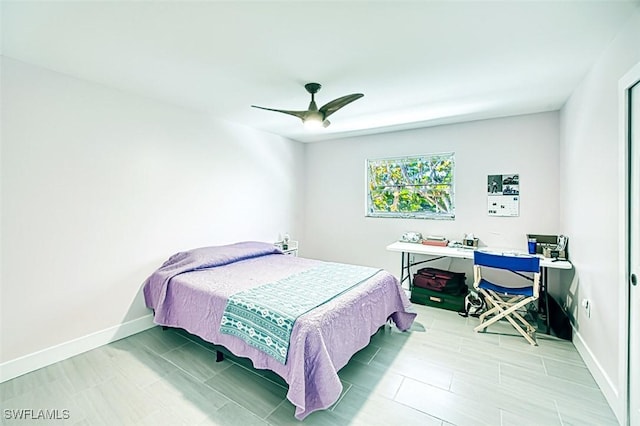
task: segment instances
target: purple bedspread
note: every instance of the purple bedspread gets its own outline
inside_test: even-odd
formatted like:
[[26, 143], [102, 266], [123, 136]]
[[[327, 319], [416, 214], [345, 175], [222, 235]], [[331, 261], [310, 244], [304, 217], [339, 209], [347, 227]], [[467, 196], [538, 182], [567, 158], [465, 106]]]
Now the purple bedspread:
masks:
[[[162, 310], [164, 303], [169, 282], [172, 278], [180, 274], [208, 268], [217, 267], [243, 260], [270, 254], [283, 253], [273, 245], [261, 242], [254, 242], [248, 241], [222, 246], [204, 247], [174, 254], [146, 280], [143, 287], [145, 300], [154, 300], [156, 310]], [[147, 292], [155, 291], [153, 296]]]
[[[302, 419], [314, 411], [327, 408], [337, 401], [342, 391], [342, 385], [337, 373], [357, 351], [367, 346], [372, 335], [390, 318], [400, 330], [408, 330], [417, 314], [410, 312], [410, 302], [394, 276], [382, 270], [361, 285], [299, 317], [293, 328], [287, 363], [283, 364], [236, 337], [219, 333], [220, 321], [229, 296], [237, 292], [274, 281], [318, 265], [321, 261], [283, 255], [269, 243], [242, 243], [237, 245], [198, 249], [173, 256], [144, 283], [144, 294], [146, 306], [155, 310], [154, 320], [157, 324], [181, 328], [210, 342], [225, 347], [237, 356], [250, 358], [256, 368], [273, 370], [289, 384], [287, 397], [296, 407], [295, 418]], [[231, 247], [226, 258], [235, 260], [220, 262], [220, 253]], [[204, 259], [209, 253], [217, 260]]]

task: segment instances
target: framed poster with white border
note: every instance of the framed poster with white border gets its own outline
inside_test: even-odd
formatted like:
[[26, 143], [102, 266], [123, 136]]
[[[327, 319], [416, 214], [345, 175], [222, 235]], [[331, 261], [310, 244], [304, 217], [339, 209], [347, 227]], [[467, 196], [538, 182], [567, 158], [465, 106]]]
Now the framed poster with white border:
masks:
[[519, 199], [520, 195], [519, 186], [519, 174], [496, 174], [494, 175], [488, 175], [487, 184], [488, 203], [487, 206], [488, 215], [492, 216], [515, 217], [519, 216]]

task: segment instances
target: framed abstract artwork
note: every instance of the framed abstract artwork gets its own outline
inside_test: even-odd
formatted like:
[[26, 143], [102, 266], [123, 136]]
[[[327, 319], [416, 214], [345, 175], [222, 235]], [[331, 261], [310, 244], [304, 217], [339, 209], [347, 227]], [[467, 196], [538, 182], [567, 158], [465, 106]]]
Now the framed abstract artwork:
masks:
[[440, 153], [414, 156], [374, 159], [366, 160], [366, 216], [373, 217], [396, 218], [444, 219], [455, 219], [454, 187], [454, 174], [455, 168], [454, 153]]

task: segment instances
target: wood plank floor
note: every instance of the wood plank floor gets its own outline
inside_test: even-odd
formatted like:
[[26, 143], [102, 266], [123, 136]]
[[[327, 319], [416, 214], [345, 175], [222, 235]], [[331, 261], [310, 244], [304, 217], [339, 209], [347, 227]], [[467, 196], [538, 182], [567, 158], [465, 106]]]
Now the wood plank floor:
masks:
[[[415, 304], [418, 317], [410, 332], [402, 333], [388, 327], [374, 335], [369, 346], [358, 353], [340, 373], [344, 388], [341, 398], [331, 409], [311, 414], [303, 423], [310, 425], [591, 425], [618, 425], [615, 417], [572, 343], [544, 335], [538, 335], [539, 347], [532, 347], [507, 324], [496, 324], [486, 333], [475, 334], [472, 330], [478, 319], [461, 317], [456, 313]], [[246, 360], [229, 357], [217, 364], [210, 345], [181, 331], [154, 328], [0, 384], [1, 424], [148, 425], [294, 425], [302, 423], [293, 418], [294, 408], [286, 399], [286, 386], [280, 378], [269, 372], [254, 370]], [[58, 417], [69, 418], [49, 421], [13, 419], [15, 413], [26, 409], [39, 410], [57, 410]]]

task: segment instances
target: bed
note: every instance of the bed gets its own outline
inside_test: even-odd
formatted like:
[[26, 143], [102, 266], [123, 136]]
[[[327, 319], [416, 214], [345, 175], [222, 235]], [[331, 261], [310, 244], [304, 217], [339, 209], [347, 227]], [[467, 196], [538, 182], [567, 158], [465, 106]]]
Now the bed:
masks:
[[[241, 242], [223, 246], [205, 247], [178, 253], [172, 256], [144, 282], [143, 290], [146, 306], [154, 311], [154, 322], [159, 325], [183, 329], [207, 341], [225, 348], [236, 356], [249, 358], [257, 369], [269, 369], [283, 378], [289, 386], [287, 398], [296, 407], [295, 417], [301, 420], [314, 411], [327, 408], [337, 401], [343, 388], [337, 373], [357, 351], [367, 346], [372, 335], [383, 325], [390, 321], [402, 331], [409, 329], [416, 316], [407, 297], [394, 276], [384, 270], [321, 261], [286, 255], [272, 244], [260, 242]], [[274, 291], [278, 299], [288, 301], [302, 295], [313, 293], [318, 288], [334, 288], [338, 290], [321, 303], [298, 316], [289, 328], [286, 352], [279, 347], [280, 359], [249, 339], [257, 337], [253, 327], [243, 327], [249, 331], [242, 337], [234, 334], [234, 330], [244, 328], [228, 318], [235, 318], [232, 309], [245, 295], [258, 292]], [[258, 335], [260, 342], [274, 343], [271, 338]], [[305, 310], [318, 300], [302, 305]], [[258, 296], [267, 303], [267, 298], [263, 293]], [[266, 309], [260, 308], [253, 311], [265, 313]], [[272, 312], [279, 312], [280, 307], [274, 307]]]

